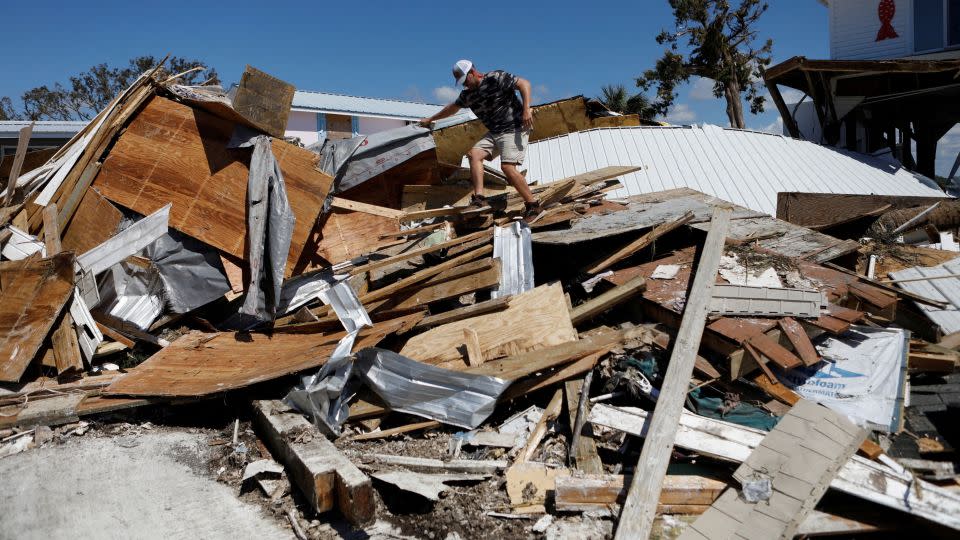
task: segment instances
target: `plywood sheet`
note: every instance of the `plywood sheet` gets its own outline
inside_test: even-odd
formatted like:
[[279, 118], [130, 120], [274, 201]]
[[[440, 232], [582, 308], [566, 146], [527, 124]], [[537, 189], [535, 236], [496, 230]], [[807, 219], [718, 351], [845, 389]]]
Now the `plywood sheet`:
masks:
[[382, 242], [379, 236], [397, 232], [401, 229], [398, 220], [357, 211], [353, 211], [334, 208], [322, 218], [318, 244], [315, 251], [326, 263], [330, 265], [349, 260], [358, 256], [375, 250]]
[[294, 97], [295, 90], [294, 86], [248, 65], [243, 74], [232, 105], [236, 111], [274, 137], [282, 138], [285, 132], [291, 105]]
[[72, 253], [62, 253], [48, 259], [16, 261], [0, 263], [0, 348], [0, 382], [17, 382], [30, 362], [34, 358], [73, 291], [73, 275], [74, 257]]
[[577, 334], [571, 322], [562, 288], [559, 284], [541, 286], [513, 297], [507, 309], [496, 313], [483, 315], [443, 325], [411, 338], [403, 348], [401, 354], [413, 359], [454, 369], [467, 367], [458, 348], [464, 345], [464, 328], [476, 330], [484, 357], [489, 359], [571, 342], [577, 340]]
[[[325, 363], [345, 332], [330, 334], [275, 334], [207, 333], [195, 331], [182, 337], [138, 366], [136, 371], [113, 382], [105, 391], [106, 395], [150, 397], [193, 397], [207, 395], [247, 386], [316, 367]], [[385, 336], [409, 324], [413, 324], [421, 317], [417, 314], [376, 324], [373, 328], [361, 332], [357, 339], [355, 350], [376, 345]]]
[[[157, 96], [133, 119], [104, 162], [94, 184], [105, 197], [116, 203], [146, 215], [171, 202], [170, 226], [186, 234], [239, 258], [246, 258], [246, 196], [250, 150], [225, 148], [236, 124], [203, 111]], [[296, 218], [287, 265], [288, 275], [303, 251], [333, 179], [315, 170], [317, 155], [282, 141], [273, 140], [273, 151], [283, 172], [289, 201]]]
[[101, 244], [116, 234], [123, 216], [121, 212], [92, 187], [87, 189], [73, 217], [63, 234], [62, 245], [64, 251], [72, 251], [76, 254], [82, 254]]

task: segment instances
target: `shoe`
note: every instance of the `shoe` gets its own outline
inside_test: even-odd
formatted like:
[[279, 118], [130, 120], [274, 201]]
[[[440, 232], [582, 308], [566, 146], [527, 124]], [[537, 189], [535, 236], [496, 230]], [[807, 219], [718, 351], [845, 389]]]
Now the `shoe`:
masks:
[[470, 200], [468, 205], [473, 207], [482, 208], [488, 206], [487, 200], [485, 196], [473, 193], [475, 194], [471, 194]]
[[528, 222], [533, 222], [543, 215], [544, 211], [541, 205], [540, 201], [524, 202], [525, 209], [524, 207], [523, 219]]

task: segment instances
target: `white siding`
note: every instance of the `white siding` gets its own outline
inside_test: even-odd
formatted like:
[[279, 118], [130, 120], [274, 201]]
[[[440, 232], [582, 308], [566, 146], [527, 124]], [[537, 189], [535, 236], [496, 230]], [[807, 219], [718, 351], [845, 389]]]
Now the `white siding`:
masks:
[[359, 133], [365, 135], [397, 128], [406, 125], [406, 121], [398, 119], [377, 118], [360, 116], [359, 121]]
[[878, 6], [881, 0], [831, 0], [829, 5], [831, 59], [887, 59], [907, 57], [913, 53], [912, 40], [913, 33], [912, 24], [913, 0], [895, 0], [896, 11], [891, 24], [899, 37], [880, 41], [875, 41], [881, 25], [878, 15]]
[[286, 136], [299, 137], [302, 143], [308, 146], [318, 142], [317, 125], [317, 114], [312, 112], [296, 111], [291, 111], [288, 118], [287, 127], [285, 133]]

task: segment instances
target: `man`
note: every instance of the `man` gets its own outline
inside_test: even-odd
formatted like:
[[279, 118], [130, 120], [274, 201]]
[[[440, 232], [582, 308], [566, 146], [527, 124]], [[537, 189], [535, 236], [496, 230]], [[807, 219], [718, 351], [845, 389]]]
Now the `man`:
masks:
[[[474, 191], [471, 200], [471, 205], [484, 206], [483, 185], [483, 160], [491, 160], [499, 155], [501, 160], [501, 168], [510, 183], [521, 196], [525, 203], [524, 218], [533, 219], [542, 213], [539, 201], [534, 197], [518, 167], [523, 163], [529, 135], [533, 122], [530, 105], [531, 97], [531, 84], [526, 80], [501, 70], [481, 74], [470, 60], [460, 60], [453, 66], [453, 75], [458, 86], [462, 85], [464, 89], [456, 100], [431, 117], [420, 120], [420, 124], [427, 127], [434, 121], [451, 116], [464, 107], [470, 108], [489, 131], [467, 154], [469, 160]], [[517, 97], [518, 90], [523, 101]]]

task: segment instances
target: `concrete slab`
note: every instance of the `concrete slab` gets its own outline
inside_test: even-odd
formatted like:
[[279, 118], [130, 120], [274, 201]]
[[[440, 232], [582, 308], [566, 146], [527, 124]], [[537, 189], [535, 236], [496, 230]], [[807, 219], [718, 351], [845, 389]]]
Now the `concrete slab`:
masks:
[[294, 536], [259, 508], [241, 501], [230, 487], [217, 482], [206, 470], [210, 450], [205, 436], [183, 432], [142, 432], [138, 435], [102, 437], [92, 433], [65, 442], [0, 459], [0, 475], [4, 487], [0, 492], [0, 539], [115, 538], [119, 539], [136, 538], [148, 539], [195, 538], [235, 540], [239, 538], [288, 539]]

